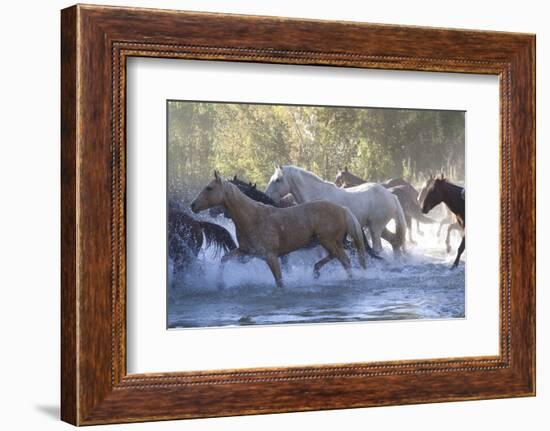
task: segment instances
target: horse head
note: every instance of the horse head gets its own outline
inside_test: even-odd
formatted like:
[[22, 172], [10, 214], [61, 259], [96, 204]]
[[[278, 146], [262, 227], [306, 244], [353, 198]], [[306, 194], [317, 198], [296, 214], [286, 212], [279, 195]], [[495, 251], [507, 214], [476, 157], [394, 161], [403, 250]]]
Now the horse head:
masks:
[[[442, 184], [447, 181], [442, 174], [439, 178], [431, 178], [429, 186], [427, 186], [424, 198], [422, 204], [422, 211], [425, 215], [427, 213], [437, 205], [443, 201], [444, 197], [443, 195]], [[422, 191], [424, 193], [424, 187]]]
[[336, 178], [334, 182], [337, 187], [344, 188], [351, 187], [359, 184], [364, 182], [362, 179], [353, 174], [349, 170], [347, 165], [342, 169], [338, 168], [338, 172]]
[[339, 187], [343, 187], [345, 184], [345, 179], [344, 177], [347, 172], [347, 166], [344, 171], [339, 167], [338, 166], [338, 170], [334, 183]]
[[222, 205], [224, 204], [224, 190], [223, 185], [224, 181], [223, 177], [214, 170], [214, 178], [197, 196], [191, 203], [191, 209], [195, 214], [206, 209]]
[[280, 201], [283, 197], [292, 192], [291, 191], [290, 183], [287, 176], [284, 173], [284, 169], [280, 165], [276, 165], [274, 173], [270, 179], [266, 189], [265, 194], [276, 202]]
[[432, 173], [426, 179], [423, 184], [420, 193], [418, 197], [418, 201], [420, 205], [423, 205], [425, 199], [429, 188], [431, 187], [435, 179], [435, 178]]

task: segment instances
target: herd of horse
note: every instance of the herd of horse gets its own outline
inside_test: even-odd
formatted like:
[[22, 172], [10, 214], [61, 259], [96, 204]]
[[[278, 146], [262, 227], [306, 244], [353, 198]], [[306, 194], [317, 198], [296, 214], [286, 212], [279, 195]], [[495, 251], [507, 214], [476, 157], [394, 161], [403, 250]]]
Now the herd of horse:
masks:
[[[422, 235], [420, 223], [440, 223], [439, 232], [447, 224], [446, 252], [450, 251], [450, 233], [457, 228], [463, 235], [452, 268], [457, 267], [465, 246], [465, 196], [463, 187], [453, 184], [442, 175], [438, 177], [428, 176], [419, 193], [410, 183], [399, 177], [382, 183], [368, 182], [351, 173], [347, 168], [339, 169], [334, 182], [326, 181], [313, 173], [299, 167], [288, 165], [275, 167], [264, 193], [256, 185], [239, 180], [236, 176], [229, 181], [215, 171], [214, 177], [199, 193], [191, 203], [190, 208], [195, 214], [208, 209], [211, 216], [224, 215], [232, 220], [235, 226], [237, 243], [225, 228], [213, 223], [196, 220], [183, 210], [171, 206], [169, 210], [169, 239], [168, 250], [177, 271], [196, 258], [203, 244], [214, 247], [216, 253], [223, 253], [219, 269], [219, 283], [223, 286], [223, 268], [228, 261], [235, 260], [244, 263], [253, 258], [260, 258], [267, 263], [279, 288], [283, 283], [280, 259], [284, 261], [292, 251], [320, 246], [327, 254], [313, 266], [314, 277], [318, 277], [323, 266], [336, 258], [351, 278], [351, 264], [347, 251], [354, 255], [362, 268], [366, 268], [366, 255], [381, 260], [382, 240], [387, 241], [397, 256], [406, 252], [406, 235], [412, 244], [412, 219], [416, 220], [418, 234]], [[448, 214], [443, 220], [437, 221], [425, 215], [442, 202]], [[390, 220], [394, 221], [394, 233], [387, 228]], [[371, 246], [364, 230], [370, 234]]]

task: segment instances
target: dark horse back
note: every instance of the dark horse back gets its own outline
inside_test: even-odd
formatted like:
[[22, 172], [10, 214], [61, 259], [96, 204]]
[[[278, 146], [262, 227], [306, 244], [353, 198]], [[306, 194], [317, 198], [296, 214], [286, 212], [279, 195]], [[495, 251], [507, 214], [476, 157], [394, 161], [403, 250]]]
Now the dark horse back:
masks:
[[234, 241], [230, 233], [223, 227], [213, 223], [201, 221], [199, 223], [203, 231], [206, 240], [206, 244], [205, 244], [207, 248], [212, 246], [215, 247], [215, 256], [218, 256], [222, 252], [226, 253], [237, 248], [237, 246]]

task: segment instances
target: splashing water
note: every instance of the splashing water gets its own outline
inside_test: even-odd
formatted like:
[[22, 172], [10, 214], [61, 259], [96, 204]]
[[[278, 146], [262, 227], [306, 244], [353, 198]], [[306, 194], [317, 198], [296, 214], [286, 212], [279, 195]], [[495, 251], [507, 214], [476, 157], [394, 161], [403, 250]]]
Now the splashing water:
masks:
[[[215, 258], [210, 250], [201, 250], [197, 263], [184, 274], [174, 275], [169, 261], [168, 306], [168, 328], [179, 328], [332, 322], [414, 319], [444, 319], [465, 317], [465, 254], [458, 268], [450, 270], [461, 236], [454, 231], [451, 240], [452, 253], [446, 254], [445, 243], [446, 226], [442, 231], [441, 236], [437, 237], [438, 223], [420, 225], [424, 235], [420, 236], [413, 220], [413, 233], [417, 244], [408, 243], [406, 256], [394, 258], [389, 245], [384, 244], [384, 261], [368, 259], [366, 271], [354, 263], [353, 280], [348, 280], [346, 272], [336, 260], [323, 267], [319, 279], [313, 278], [313, 264], [324, 256], [325, 252], [319, 247], [292, 253], [283, 267], [284, 289], [276, 289], [273, 277], [265, 262], [256, 258], [246, 263], [228, 262], [223, 273], [224, 289], [219, 289], [219, 257]], [[213, 221], [229, 230], [235, 239], [233, 222], [220, 216]]]

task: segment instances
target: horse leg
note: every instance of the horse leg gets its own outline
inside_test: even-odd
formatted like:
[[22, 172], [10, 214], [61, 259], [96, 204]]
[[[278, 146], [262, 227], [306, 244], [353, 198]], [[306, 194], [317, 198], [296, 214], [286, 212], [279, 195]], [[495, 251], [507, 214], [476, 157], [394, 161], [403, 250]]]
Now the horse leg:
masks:
[[409, 238], [410, 243], [415, 244], [417, 244], [416, 243], [413, 238], [412, 233], [412, 218], [410, 215], [406, 214], [405, 215], [406, 222]]
[[283, 287], [281, 270], [278, 256], [271, 254], [269, 254], [266, 258], [266, 262], [270, 269], [275, 279], [276, 285], [279, 289]]
[[389, 231], [390, 230], [384, 229], [380, 229], [378, 226], [369, 225], [369, 230], [372, 242], [372, 248], [376, 253], [380, 253], [383, 249], [381, 239], [382, 237], [391, 243], [394, 241], [394, 234]]
[[317, 279], [320, 275], [320, 270], [323, 266], [335, 258], [330, 254], [318, 261], [314, 266], [314, 278]]
[[457, 267], [459, 263], [460, 259], [461, 256], [465, 248], [465, 236], [463, 236], [461, 243], [458, 249], [457, 255], [451, 269], [453, 269]]
[[397, 240], [397, 236], [386, 228], [385, 227], [382, 231], [381, 236], [383, 238], [390, 243], [393, 249], [394, 255], [398, 256], [401, 254], [400, 245]]
[[351, 265], [350, 260], [346, 253], [345, 252], [342, 247], [337, 247], [336, 250], [336, 257], [342, 265], [346, 271], [350, 280], [352, 279]]
[[445, 241], [446, 247], [446, 252], [449, 253], [451, 252], [450, 239], [450, 237], [452, 229], [453, 224], [450, 224], [447, 229], [447, 233]]
[[329, 240], [319, 237], [319, 242], [326, 251], [328, 255], [317, 262], [314, 266], [314, 277], [317, 278], [320, 276], [320, 272], [321, 268], [336, 257], [335, 252], [334, 254], [335, 249], [334, 244]]
[[448, 226], [448, 228], [445, 242], [446, 244], [447, 253], [450, 253], [451, 251], [450, 240], [451, 236], [451, 232], [454, 230], [458, 230], [460, 229], [460, 225], [457, 223], [453, 223]]
[[420, 222], [417, 218], [416, 220], [416, 224], [417, 230], [418, 235], [423, 236], [424, 234], [420, 227]]
[[344, 268], [348, 274], [348, 276], [351, 280], [352, 275], [351, 270], [351, 265], [350, 261], [348, 257], [344, 251], [342, 245], [337, 241], [322, 241], [321, 244], [327, 251], [330, 254], [324, 258], [320, 261], [315, 264], [314, 269], [314, 273], [316, 278], [319, 276], [321, 267], [332, 260], [332, 259], [337, 258]]
[[446, 225], [445, 221], [441, 221], [439, 224], [438, 230], [436, 235], [438, 238], [441, 234], [442, 229], [444, 225], [445, 223]]

